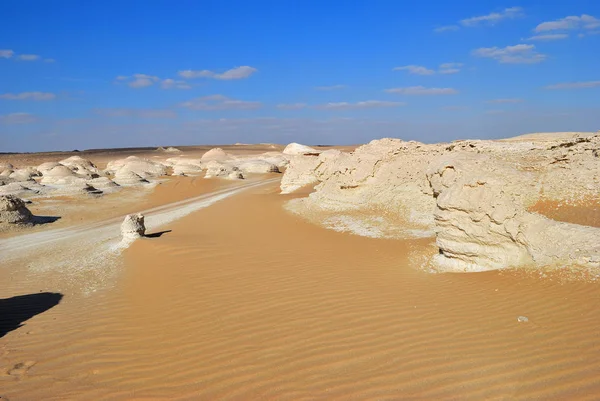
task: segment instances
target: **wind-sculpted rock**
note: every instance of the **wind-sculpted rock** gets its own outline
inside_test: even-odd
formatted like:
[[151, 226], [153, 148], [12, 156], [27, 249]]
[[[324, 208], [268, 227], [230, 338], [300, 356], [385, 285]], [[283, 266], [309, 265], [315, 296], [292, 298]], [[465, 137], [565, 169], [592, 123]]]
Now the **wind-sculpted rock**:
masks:
[[38, 171], [43, 175], [48, 171], [49, 171], [55, 168], [56, 167], [61, 165], [60, 163], [56, 162], [46, 162], [41, 164], [35, 169]]
[[202, 163], [203, 162], [216, 161], [222, 161], [226, 160], [231, 159], [231, 156], [230, 156], [224, 151], [220, 148], [213, 148], [205, 153], [201, 158]]
[[264, 160], [254, 159], [235, 163], [237, 167], [244, 173], [264, 174], [271, 173], [280, 173], [279, 168], [274, 164]]
[[180, 175], [197, 174], [201, 173], [204, 169], [203, 165], [201, 161], [197, 159], [190, 159], [182, 157], [174, 157], [166, 160], [166, 164], [170, 165], [173, 169], [173, 175]]
[[0, 196], [0, 224], [27, 224], [32, 223], [33, 218], [32, 214], [21, 199], [11, 195]]
[[131, 156], [124, 159], [122, 159], [109, 162], [105, 171], [112, 173], [116, 175], [117, 171], [125, 169], [127, 171], [132, 172], [145, 179], [163, 176], [167, 174], [167, 167], [161, 163], [152, 161], [147, 159], [140, 158], [136, 156]]
[[144, 178], [136, 173], [130, 170], [126, 167], [123, 167], [116, 171], [113, 180], [114, 182], [121, 186], [131, 186], [150, 183]]
[[144, 222], [144, 215], [140, 214], [131, 214], [126, 216], [121, 226], [121, 234], [124, 240], [129, 240], [139, 238], [144, 236], [146, 230]]
[[27, 168], [18, 169], [14, 171], [8, 176], [16, 182], [20, 182], [33, 180], [34, 177], [38, 177], [40, 174], [38, 170], [32, 167], [25, 167]]
[[282, 153], [288, 155], [317, 155], [321, 153], [321, 151], [315, 149], [308, 146], [295, 143], [289, 143], [285, 148]]
[[239, 171], [239, 168], [230, 164], [219, 162], [214, 160], [206, 163], [206, 169], [207, 167], [205, 178], [215, 178], [238, 179], [243, 179], [244, 177], [241, 171]]
[[79, 156], [73, 156], [58, 162], [62, 165], [70, 168], [74, 172], [81, 175], [88, 175], [93, 176], [98, 174], [98, 168], [90, 161]]
[[456, 141], [449, 144], [426, 144], [390, 139], [377, 140], [358, 148], [352, 153], [326, 151], [317, 156], [293, 156], [281, 182], [282, 193], [289, 193], [309, 184], [316, 185], [314, 191], [306, 198], [288, 201], [289, 209], [308, 216], [342, 216], [351, 211], [361, 211], [357, 216], [377, 215], [382, 225], [400, 224], [411, 229], [407, 233], [435, 232], [439, 253], [434, 257], [436, 268], [441, 271], [466, 272], [521, 266], [561, 266], [600, 267], [600, 229], [555, 221], [527, 210], [542, 198], [567, 202], [580, 199], [597, 199], [600, 192], [600, 134], [567, 134], [554, 139], [550, 135], [539, 141], [534, 137], [500, 141]]

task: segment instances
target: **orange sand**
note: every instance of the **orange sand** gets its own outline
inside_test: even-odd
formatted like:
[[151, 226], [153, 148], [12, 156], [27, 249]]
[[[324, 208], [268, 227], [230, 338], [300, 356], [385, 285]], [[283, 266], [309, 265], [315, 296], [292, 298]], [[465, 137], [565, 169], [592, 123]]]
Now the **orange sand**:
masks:
[[[410, 267], [412, 255], [424, 249], [431, 240], [408, 241], [372, 239], [324, 230], [282, 210], [285, 197], [277, 194], [276, 184], [229, 198], [163, 228], [173, 230], [159, 238], [138, 240], [125, 254], [125, 266], [115, 287], [87, 297], [69, 291], [58, 306], [38, 315], [0, 339], [0, 395], [13, 400], [326, 400], [463, 400], [596, 399], [600, 391], [600, 292], [597, 283], [566, 282], [514, 272], [434, 275]], [[28, 292], [53, 291], [42, 282], [20, 281], [20, 271], [12, 271], [5, 297]], [[519, 315], [528, 316], [529, 323], [516, 322]]]

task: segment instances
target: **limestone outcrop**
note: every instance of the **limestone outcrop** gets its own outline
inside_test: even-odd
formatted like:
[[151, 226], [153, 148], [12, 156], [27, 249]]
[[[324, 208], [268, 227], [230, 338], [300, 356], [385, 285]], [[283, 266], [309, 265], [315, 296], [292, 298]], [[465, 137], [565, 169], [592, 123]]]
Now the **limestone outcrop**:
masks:
[[205, 169], [201, 161], [197, 159], [192, 159], [181, 157], [174, 157], [166, 160], [164, 163], [172, 167], [173, 171], [173, 175], [190, 175], [199, 174]]
[[501, 141], [456, 141], [451, 143], [430, 145], [393, 139], [377, 140], [358, 148], [352, 153], [328, 151], [315, 156], [299, 155], [293, 156], [281, 182], [282, 193], [289, 193], [309, 184], [315, 185], [315, 191], [306, 198], [293, 200], [296, 209], [307, 215], [358, 212], [363, 215], [376, 213], [384, 224], [401, 224], [420, 232], [429, 231], [436, 236], [439, 254], [434, 256], [434, 267], [441, 271], [466, 272], [521, 266], [578, 266], [586, 268], [600, 267], [600, 228], [557, 222], [527, 210], [541, 199], [572, 201], [578, 199], [598, 198], [600, 194], [600, 134], [572, 134], [557, 139]]
[[0, 225], [15, 224], [27, 224], [32, 223], [33, 216], [32, 214], [21, 199], [11, 195], [0, 196]]
[[308, 146], [296, 143], [291, 143], [286, 146], [282, 152], [283, 154], [288, 155], [294, 156], [299, 155], [317, 155], [321, 153], [321, 151], [315, 149]]
[[206, 163], [206, 171], [205, 178], [214, 178], [239, 179], [245, 178], [239, 168], [228, 163], [225, 163], [213, 160]]
[[201, 157], [201, 161], [203, 162], [216, 161], [222, 161], [226, 160], [231, 159], [231, 155], [230, 157], [225, 151], [220, 148], [213, 148], [208, 151]]
[[243, 161], [236, 163], [236, 166], [244, 173], [264, 174], [273, 173], [279, 173], [280, 171], [277, 165], [264, 160], [256, 159], [249, 160]]
[[130, 214], [125, 217], [123, 222], [121, 226], [121, 234], [124, 240], [130, 240], [142, 237], [145, 235], [146, 228], [144, 222], [145, 217], [141, 214]]
[[126, 158], [109, 162], [105, 171], [116, 175], [118, 170], [124, 170], [132, 172], [145, 179], [163, 176], [167, 174], [167, 168], [164, 164], [150, 160], [137, 157], [138, 156], [130, 156]]

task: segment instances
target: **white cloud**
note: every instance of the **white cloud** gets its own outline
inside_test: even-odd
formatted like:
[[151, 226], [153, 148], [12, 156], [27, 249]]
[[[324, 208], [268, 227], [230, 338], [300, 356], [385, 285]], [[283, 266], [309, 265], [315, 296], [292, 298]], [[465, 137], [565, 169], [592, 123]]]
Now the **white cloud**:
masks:
[[218, 73], [208, 70], [187, 70], [179, 71], [179, 76], [190, 79], [195, 78], [209, 78], [221, 80], [231, 80], [244, 79], [249, 77], [253, 74], [258, 71], [257, 69], [249, 66], [242, 66], [233, 68], [222, 73]]
[[370, 100], [366, 101], [362, 101], [354, 103], [342, 102], [332, 103], [328, 103], [320, 105], [315, 106], [316, 108], [321, 109], [339, 110], [360, 109], [376, 108], [389, 107], [394, 107], [405, 106], [407, 103], [403, 102], [379, 101], [377, 100]]
[[449, 95], [456, 94], [459, 92], [455, 89], [451, 88], [428, 88], [421, 86], [414, 86], [412, 87], [396, 88], [386, 89], [385, 92], [392, 93], [410, 95]]
[[94, 110], [95, 113], [106, 117], [126, 117], [149, 118], [173, 118], [177, 117], [176, 111], [165, 109], [144, 109], [122, 108], [99, 108]]
[[161, 83], [161, 87], [164, 89], [185, 89], [183, 90], [191, 89], [191, 86], [184, 81], [178, 80], [168, 79], [164, 79]]
[[46, 63], [54, 63], [55, 61], [55, 59], [47, 58], [43, 60]]
[[308, 106], [304, 103], [296, 103], [292, 104], [278, 104], [276, 107], [283, 110], [294, 110], [306, 108]]
[[489, 100], [485, 103], [503, 104], [510, 103], [520, 103], [524, 101], [523, 99], [517, 98], [503, 98], [499, 99], [495, 99]]
[[532, 41], [548, 41], [565, 39], [569, 37], [569, 35], [567, 34], [544, 34], [540, 35], [535, 35], [528, 38], [525, 40]]
[[500, 12], [493, 12], [486, 15], [473, 17], [461, 20], [460, 24], [466, 27], [473, 27], [478, 26], [482, 24], [486, 24], [493, 25], [498, 22], [505, 19], [512, 19], [523, 16], [523, 11], [521, 7], [511, 7], [507, 8]]
[[259, 102], [253, 101], [245, 101], [232, 99], [222, 95], [211, 95], [209, 96], [201, 97], [182, 103], [181, 106], [192, 110], [245, 110], [258, 109], [263, 105]]
[[346, 88], [346, 85], [333, 85], [329, 86], [323, 86], [315, 87], [315, 90], [324, 91], [338, 90]]
[[0, 49], [0, 58], [5, 58], [7, 59], [13, 57], [14, 53], [14, 51], [9, 49]]
[[127, 84], [133, 88], [140, 88], [147, 87], [152, 85], [156, 82], [159, 81], [159, 78], [155, 76], [152, 76], [144, 74], [134, 74], [133, 76], [133, 80]]
[[19, 112], [21, 113], [12, 113], [4, 115], [0, 115], [0, 124], [26, 124], [35, 122], [37, 119], [35, 116], [29, 113]]
[[456, 63], [452, 62], [450, 63], [446, 63], [440, 64], [439, 68], [442, 69], [447, 69], [460, 68], [465, 64], [461, 63]]
[[464, 106], [453, 105], [449, 106], [446, 106], [442, 107], [442, 110], [447, 111], [461, 111], [468, 110], [469, 108], [468, 106]]
[[39, 55], [31, 54], [22, 54], [17, 56], [17, 59], [24, 61], [36, 61], [40, 59], [40, 57]]
[[460, 69], [445, 69], [438, 72], [441, 74], [455, 74], [460, 72]]
[[568, 16], [559, 20], [543, 22], [534, 29], [535, 32], [544, 32], [558, 30], [594, 30], [600, 27], [600, 20], [590, 15], [583, 14], [580, 16]]
[[1, 94], [0, 99], [17, 100], [30, 100], [41, 101], [52, 100], [56, 98], [56, 95], [52, 93], [42, 92], [24, 92], [16, 94], [11, 93]]
[[545, 89], [576, 89], [591, 88], [600, 87], [600, 81], [586, 81], [584, 82], [580, 82], [562, 83], [546, 86]]
[[501, 63], [526, 64], [530, 64], [542, 62], [546, 59], [546, 55], [535, 52], [535, 45], [525, 44], [517, 44], [519, 45], [509, 46], [502, 48], [495, 47], [487, 48], [481, 48], [471, 51], [474, 56], [486, 58], [491, 58], [500, 62]]
[[438, 27], [434, 29], [434, 32], [439, 33], [459, 30], [459, 26], [455, 25], [448, 25], [444, 26]]
[[393, 68], [393, 71], [399, 71], [403, 70], [407, 71], [411, 74], [420, 75], [432, 75], [436, 72], [432, 70], [422, 66], [414, 65], [409, 65], [405, 66], [397, 67]]

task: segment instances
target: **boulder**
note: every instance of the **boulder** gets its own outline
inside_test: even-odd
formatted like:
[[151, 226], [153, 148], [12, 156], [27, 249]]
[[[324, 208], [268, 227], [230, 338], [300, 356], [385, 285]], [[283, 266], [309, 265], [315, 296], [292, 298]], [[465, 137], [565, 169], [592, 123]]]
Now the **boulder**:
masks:
[[33, 218], [32, 214], [21, 199], [11, 195], [6, 195], [4, 196], [0, 196], [0, 224], [27, 224], [32, 223]]
[[130, 214], [125, 217], [123, 222], [121, 226], [121, 234], [124, 239], [134, 239], [142, 237], [145, 235], [144, 215], [140, 214]]

